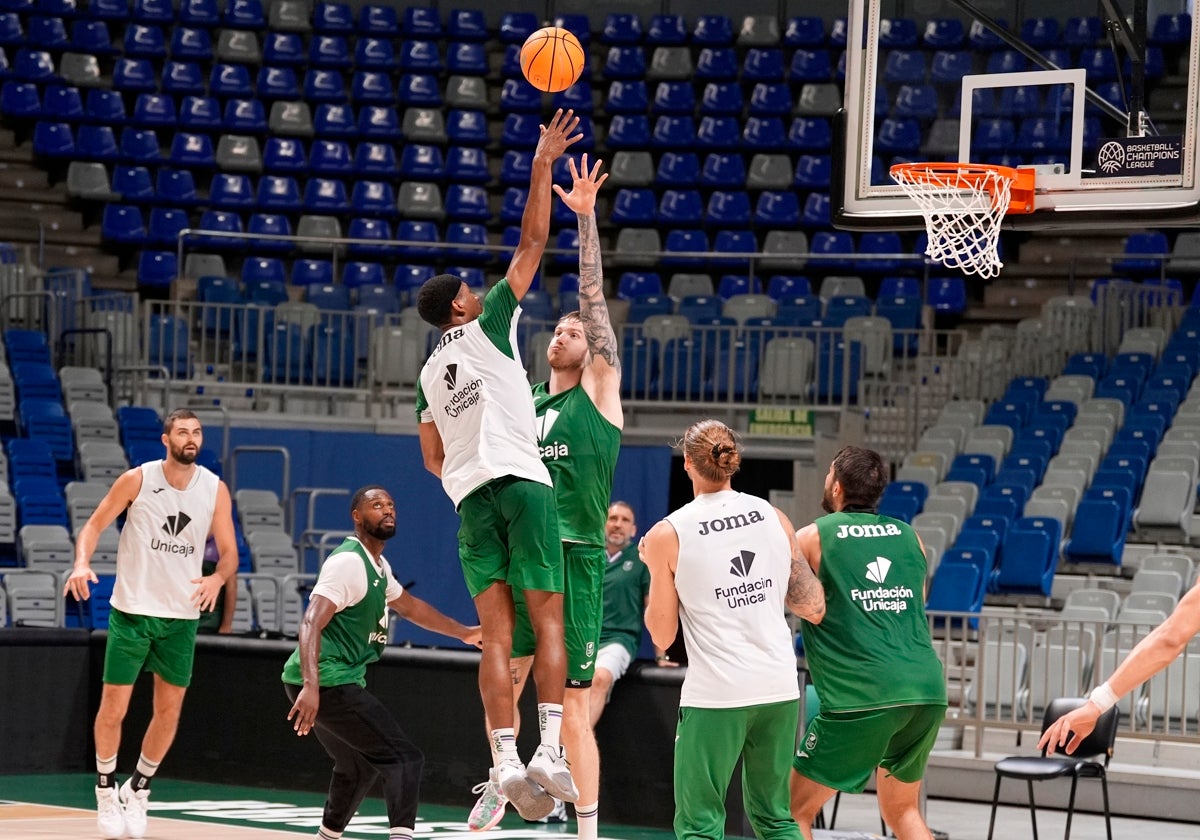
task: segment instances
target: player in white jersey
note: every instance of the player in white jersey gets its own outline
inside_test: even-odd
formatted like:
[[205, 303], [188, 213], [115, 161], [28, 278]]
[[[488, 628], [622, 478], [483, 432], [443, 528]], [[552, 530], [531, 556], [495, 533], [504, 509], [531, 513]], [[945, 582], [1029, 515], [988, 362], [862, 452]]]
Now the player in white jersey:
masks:
[[[150, 781], [173, 741], [192, 670], [195, 637], [200, 611], [210, 611], [228, 580], [235, 578], [238, 562], [229, 490], [213, 473], [195, 463], [203, 440], [202, 427], [194, 412], [178, 408], [166, 418], [163, 437], [167, 458], [132, 468], [118, 478], [77, 536], [74, 567], [63, 590], [80, 601], [89, 598], [89, 583], [99, 582], [89, 563], [100, 533], [121, 514], [128, 512], [118, 546], [117, 577], [112, 596], [101, 700], [94, 726], [96, 748], [98, 828], [103, 839], [145, 835]], [[117, 789], [116, 766], [122, 726], [136, 679], [143, 669], [154, 673], [154, 713], [145, 734], [134, 773]], [[203, 549], [210, 532], [215, 540], [220, 559], [212, 575], [202, 576]]]
[[[442, 330], [442, 337], [420, 373], [415, 404], [424, 466], [439, 478], [460, 515], [458, 548], [465, 581], [476, 606], [484, 638], [478, 683], [493, 743], [495, 781], [524, 818], [540, 819], [555, 806], [551, 795], [574, 802], [578, 796], [560, 741], [561, 721], [567, 669], [563, 619], [563, 561], [553, 489], [538, 446], [533, 398], [515, 339], [519, 303], [534, 281], [548, 239], [552, 197], [552, 163], [581, 136], [574, 112], [559, 110], [542, 130], [533, 158], [530, 188], [522, 218], [521, 235], [505, 276], [481, 300], [455, 275], [436, 275], [421, 286], [417, 303], [421, 318]], [[533, 669], [537, 690], [540, 743], [526, 768], [517, 754], [509, 661], [514, 625], [513, 589], [523, 591], [536, 641]]]
[[674, 759], [675, 833], [678, 838], [723, 838], [726, 790], [738, 758], [743, 759], [744, 809], [760, 840], [800, 840], [801, 834], [789, 811], [789, 778], [797, 724], [799, 691], [792, 635], [784, 616], [785, 608], [810, 622], [819, 623], [825, 612], [824, 592], [798, 548], [792, 526], [785, 515], [764, 500], [732, 490], [731, 479], [742, 460], [732, 431], [718, 420], [702, 420], [689, 427], [681, 442], [685, 469], [692, 482], [695, 499], [652, 527], [639, 546], [652, 575], [645, 623], [656, 646], [668, 648], [682, 623], [689, 663], [681, 694]]

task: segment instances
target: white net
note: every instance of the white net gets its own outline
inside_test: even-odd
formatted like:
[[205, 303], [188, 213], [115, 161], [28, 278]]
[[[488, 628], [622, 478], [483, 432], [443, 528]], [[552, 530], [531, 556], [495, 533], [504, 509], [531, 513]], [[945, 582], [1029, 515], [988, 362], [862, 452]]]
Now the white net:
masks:
[[997, 251], [1001, 220], [1008, 208], [1013, 177], [1012, 170], [974, 165], [937, 163], [896, 166], [891, 169], [891, 175], [917, 204], [925, 218], [928, 241], [926, 256], [943, 265], [985, 278], [995, 277], [1003, 266]]

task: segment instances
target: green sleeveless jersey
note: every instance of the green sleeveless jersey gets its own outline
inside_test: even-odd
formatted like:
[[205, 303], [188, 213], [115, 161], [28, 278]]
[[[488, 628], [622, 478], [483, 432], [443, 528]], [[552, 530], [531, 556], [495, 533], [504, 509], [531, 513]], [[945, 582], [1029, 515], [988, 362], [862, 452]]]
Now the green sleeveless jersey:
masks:
[[945, 704], [947, 699], [943, 669], [933, 647], [924, 607], [926, 561], [915, 533], [906, 523], [880, 514], [834, 513], [816, 520], [821, 548], [819, 579], [826, 593], [826, 613], [820, 625], [803, 622], [802, 631], [806, 656], [823, 712], [845, 712], [915, 704]]
[[[366, 595], [359, 601], [335, 613], [322, 633], [319, 661], [319, 683], [322, 688], [353, 683], [365, 687], [365, 668], [379, 659], [387, 641], [387, 580], [375, 567], [363, 546], [356, 539], [348, 539], [333, 553], [350, 552], [360, 555], [367, 579]], [[300, 661], [300, 652], [298, 647], [287, 660], [282, 677], [283, 682], [296, 685], [303, 685]]]
[[554, 486], [561, 539], [565, 542], [576, 542], [596, 546], [605, 545], [605, 527], [616, 462], [619, 454], [621, 431], [601, 414], [580, 384], [552, 396], [548, 391], [548, 383], [542, 382], [533, 386], [533, 398], [538, 421], [538, 443], [542, 459], [550, 473]]

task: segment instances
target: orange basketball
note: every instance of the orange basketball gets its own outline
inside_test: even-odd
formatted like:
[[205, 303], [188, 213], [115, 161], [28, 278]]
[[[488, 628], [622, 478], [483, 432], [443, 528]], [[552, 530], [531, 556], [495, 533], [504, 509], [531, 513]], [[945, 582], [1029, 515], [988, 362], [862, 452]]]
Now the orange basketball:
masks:
[[529, 36], [520, 51], [520, 66], [525, 77], [535, 87], [546, 92], [558, 92], [566, 89], [577, 81], [584, 67], [585, 56], [581, 44], [572, 33], [562, 28], [550, 26], [536, 31]]

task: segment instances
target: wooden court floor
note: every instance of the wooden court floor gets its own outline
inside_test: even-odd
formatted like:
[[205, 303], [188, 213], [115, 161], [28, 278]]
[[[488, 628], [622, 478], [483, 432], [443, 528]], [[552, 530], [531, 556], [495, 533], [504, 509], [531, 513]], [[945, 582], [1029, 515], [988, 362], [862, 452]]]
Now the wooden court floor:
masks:
[[[146, 840], [294, 840], [299, 836], [314, 836], [319, 825], [324, 795], [317, 793], [276, 790], [174, 780], [165, 776], [154, 781]], [[49, 775], [0, 776], [0, 839], [5, 840], [78, 840], [97, 837], [92, 774], [53, 774]], [[416, 835], [421, 840], [467, 840], [481, 835], [467, 831], [464, 808], [421, 804]], [[511, 809], [499, 827], [484, 835], [490, 840], [575, 840], [574, 824], [538, 825], [524, 823]], [[387, 820], [381, 799], [368, 798], [344, 834], [346, 840], [378, 840], [387, 836]], [[601, 840], [666, 840], [674, 835], [668, 830], [601, 824]], [[856, 831], [816, 832], [822, 840], [867, 840], [876, 836]]]

